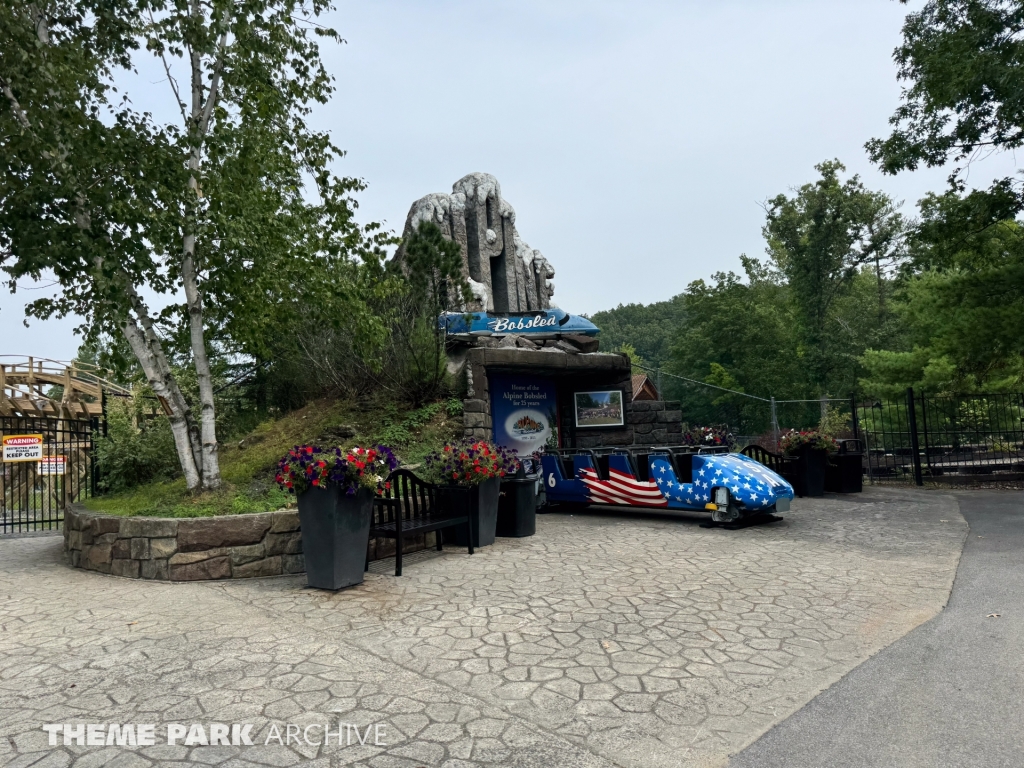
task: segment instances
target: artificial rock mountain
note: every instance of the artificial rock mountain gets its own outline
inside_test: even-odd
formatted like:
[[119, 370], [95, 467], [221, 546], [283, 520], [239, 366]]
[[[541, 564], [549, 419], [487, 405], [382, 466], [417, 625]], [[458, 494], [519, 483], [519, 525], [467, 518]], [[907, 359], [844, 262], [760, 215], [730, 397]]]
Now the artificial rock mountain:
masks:
[[[540, 251], [529, 247], [520, 237], [515, 227], [515, 210], [502, 197], [499, 183], [495, 177], [484, 173], [470, 173], [455, 183], [450, 194], [432, 193], [414, 202], [408, 214], [402, 239], [406, 241], [422, 221], [431, 221], [439, 227], [444, 237], [457, 243], [461, 250], [464, 274], [474, 297], [463, 309], [467, 311], [522, 312], [547, 309], [552, 306], [554, 269]], [[400, 246], [394, 259], [400, 266], [404, 259], [404, 246]]]

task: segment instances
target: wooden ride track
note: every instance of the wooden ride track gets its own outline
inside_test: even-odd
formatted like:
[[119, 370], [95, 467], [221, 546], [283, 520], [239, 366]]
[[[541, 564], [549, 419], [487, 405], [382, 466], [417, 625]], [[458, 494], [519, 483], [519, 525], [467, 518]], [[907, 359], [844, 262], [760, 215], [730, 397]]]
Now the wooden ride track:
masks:
[[103, 391], [112, 392], [121, 395], [131, 395], [129, 390], [104, 378], [102, 369], [93, 365], [77, 362], [62, 362], [49, 359], [0, 354], [0, 416], [31, 418], [90, 419], [103, 416]]

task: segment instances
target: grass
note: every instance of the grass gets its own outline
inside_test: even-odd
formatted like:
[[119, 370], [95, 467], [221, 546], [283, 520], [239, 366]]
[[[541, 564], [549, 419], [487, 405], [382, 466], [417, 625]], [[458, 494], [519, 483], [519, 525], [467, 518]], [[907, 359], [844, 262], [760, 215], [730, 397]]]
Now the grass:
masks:
[[[315, 443], [325, 447], [360, 445], [383, 443], [393, 447], [404, 465], [417, 464], [438, 445], [461, 434], [461, 402], [445, 401], [410, 410], [390, 404], [357, 407], [349, 401], [317, 401], [301, 409], [258, 425], [242, 439], [221, 444], [219, 459], [224, 486], [216, 491], [188, 495], [183, 479], [149, 483], [122, 493], [90, 498], [83, 502], [88, 509], [120, 516], [197, 517], [273, 511], [294, 504], [294, 497], [281, 491], [273, 480], [277, 461], [295, 444]], [[356, 433], [347, 439], [336, 436], [338, 427], [350, 426]]]

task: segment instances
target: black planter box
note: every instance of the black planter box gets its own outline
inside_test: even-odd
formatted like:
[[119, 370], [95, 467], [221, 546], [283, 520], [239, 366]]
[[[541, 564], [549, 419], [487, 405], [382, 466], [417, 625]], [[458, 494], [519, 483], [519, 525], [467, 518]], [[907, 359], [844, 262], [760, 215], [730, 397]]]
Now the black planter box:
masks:
[[498, 504], [496, 535], [500, 537], [525, 537], [534, 535], [536, 531], [537, 489], [537, 478], [502, 479], [500, 487], [501, 491]]
[[[492, 545], [495, 540], [499, 493], [500, 489], [500, 478], [493, 478], [475, 486], [440, 486], [437, 491], [440, 503], [458, 514], [466, 514], [470, 517], [474, 548]], [[468, 542], [465, 528], [460, 526], [443, 529], [443, 541], [460, 546], [467, 546]]]
[[792, 482], [796, 495], [802, 497], [819, 497], [824, 495], [828, 453], [824, 450], [802, 447], [795, 456], [796, 460], [792, 466]]
[[353, 496], [347, 496], [336, 487], [307, 489], [297, 497], [308, 586], [320, 589], [336, 590], [362, 583], [365, 569], [373, 504], [373, 493], [368, 489], [362, 488]]

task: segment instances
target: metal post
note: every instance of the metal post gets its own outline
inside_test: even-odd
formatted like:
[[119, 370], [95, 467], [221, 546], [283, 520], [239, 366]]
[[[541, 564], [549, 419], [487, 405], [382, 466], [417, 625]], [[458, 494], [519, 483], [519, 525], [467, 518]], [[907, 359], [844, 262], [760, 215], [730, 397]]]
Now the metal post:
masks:
[[770, 404], [770, 411], [771, 427], [773, 434], [773, 445], [775, 450], [778, 450], [780, 437], [779, 432], [780, 432], [777, 415], [776, 401], [774, 397], [771, 397]]
[[923, 481], [917, 430], [914, 393], [912, 388], [907, 388], [908, 426], [910, 435], [913, 467], [916, 486], [923, 486]]
[[853, 433], [854, 439], [860, 439], [858, 413], [857, 414], [856, 394], [851, 392], [850, 396], [851, 416]]
[[933, 476], [930, 460], [929, 443], [927, 425], [927, 409], [925, 396], [922, 392], [920, 396], [921, 402], [921, 417], [922, 431], [924, 442], [925, 462], [929, 470], [929, 475]]

